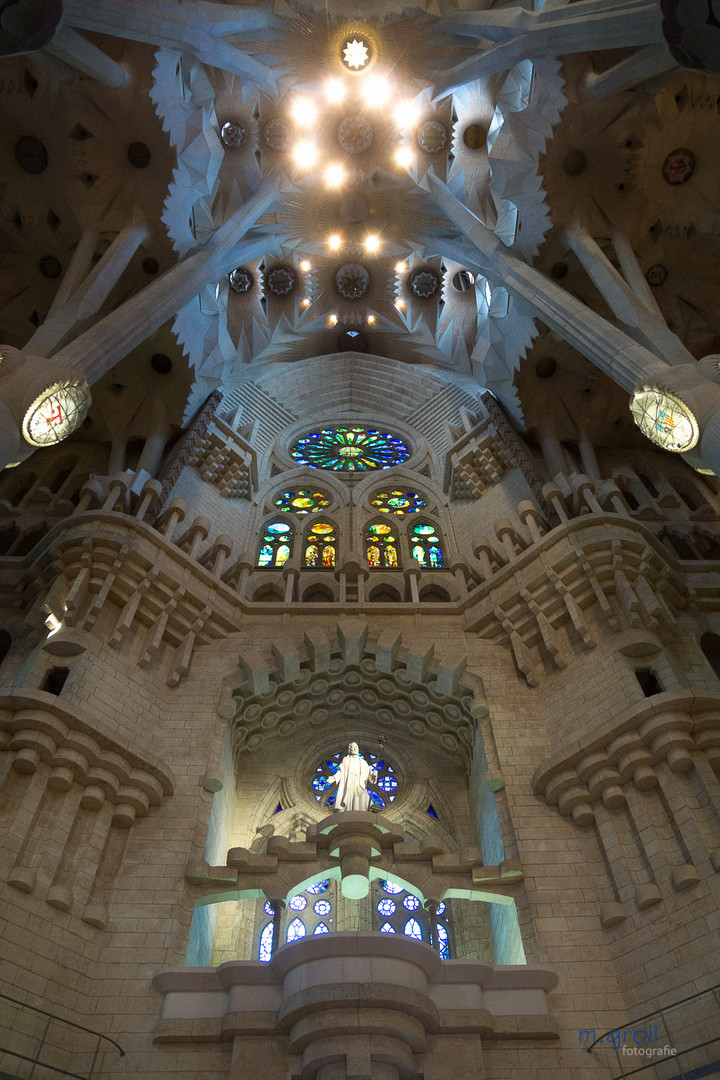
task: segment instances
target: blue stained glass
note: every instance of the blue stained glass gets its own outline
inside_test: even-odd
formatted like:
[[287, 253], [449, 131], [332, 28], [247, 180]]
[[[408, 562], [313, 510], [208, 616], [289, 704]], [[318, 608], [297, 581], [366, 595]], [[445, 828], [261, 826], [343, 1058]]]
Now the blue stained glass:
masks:
[[440, 955], [442, 959], [450, 959], [449, 940], [447, 930], [442, 923], [437, 923], [436, 930]]
[[446, 908], [446, 906], [443, 902], [438, 905], [437, 911], [437, 915], [441, 915], [445, 912]]
[[385, 808], [385, 803], [383, 799], [374, 791], [370, 791], [370, 798], [371, 806], [375, 806], [381, 809]]
[[326, 891], [329, 887], [330, 879], [326, 879], [316, 883], [305, 890], [308, 894], [316, 895]]
[[296, 918], [288, 925], [286, 936], [286, 942], [290, 943], [304, 937], [306, 934], [306, 928], [301, 919]]
[[383, 933], [395, 934], [396, 932], [390, 923], [386, 922], [380, 929], [380, 932]]
[[379, 777], [377, 784], [383, 791], [388, 792], [394, 791], [398, 786], [397, 778], [390, 776]]
[[420, 900], [414, 896], [410, 895], [404, 898], [403, 903], [405, 908], [410, 911], [415, 911], [420, 905]]
[[320, 916], [326, 916], [331, 910], [332, 905], [325, 899], [320, 899], [315, 902], [313, 909], [316, 914]]
[[292, 911], [303, 911], [307, 905], [307, 898], [302, 895], [296, 895], [290, 899], [288, 906]]
[[365, 471], [380, 468], [390, 468], [404, 463], [410, 456], [410, 449], [401, 439], [391, 434], [358, 427], [348, 428], [340, 427], [311, 433], [299, 439], [291, 451], [291, 456], [299, 463], [306, 463], [312, 467], [340, 471]]
[[405, 891], [403, 887], [386, 880], [381, 880], [380, 883], [381, 887], [388, 893], [392, 895], [400, 894]]
[[273, 923], [268, 923], [263, 929], [260, 936], [259, 949], [258, 957], [260, 962], [269, 962], [272, 955]]
[[377, 903], [377, 909], [380, 914], [386, 917], [392, 916], [396, 910], [396, 906], [394, 902], [388, 898], [385, 898]]
[[264, 912], [268, 915], [272, 917], [273, 913], [273, 908], [268, 900], [263, 907]]
[[406, 922], [404, 929], [404, 935], [420, 941], [423, 941], [422, 929], [416, 919], [412, 918]]
[[329, 929], [325, 923], [321, 922], [316, 927], [313, 932], [313, 935], [326, 934], [330, 932]]

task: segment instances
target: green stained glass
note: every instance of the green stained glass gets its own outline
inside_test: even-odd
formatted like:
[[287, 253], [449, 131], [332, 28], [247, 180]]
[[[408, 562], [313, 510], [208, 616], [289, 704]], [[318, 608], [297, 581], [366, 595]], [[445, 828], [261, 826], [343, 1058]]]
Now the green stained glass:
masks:
[[417, 493], [398, 489], [385, 491], [375, 494], [371, 500], [371, 506], [384, 513], [390, 513], [400, 516], [410, 513], [416, 513], [427, 505], [426, 500]]
[[299, 440], [291, 450], [291, 456], [300, 464], [315, 468], [351, 472], [393, 467], [404, 463], [410, 456], [410, 448], [397, 436], [362, 427], [338, 427], [310, 433]]
[[315, 512], [330, 505], [330, 500], [325, 493], [313, 491], [306, 489], [299, 489], [295, 491], [288, 491], [283, 493], [274, 500], [274, 505], [280, 510], [286, 513], [291, 513], [302, 515]]

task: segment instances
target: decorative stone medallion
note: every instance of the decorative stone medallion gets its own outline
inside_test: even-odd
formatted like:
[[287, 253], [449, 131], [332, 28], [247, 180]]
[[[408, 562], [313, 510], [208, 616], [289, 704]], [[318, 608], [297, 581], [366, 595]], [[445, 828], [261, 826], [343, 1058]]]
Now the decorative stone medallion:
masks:
[[288, 149], [291, 143], [292, 135], [292, 129], [290, 123], [282, 118], [278, 117], [269, 121], [264, 125], [263, 134], [266, 142], [269, 147], [275, 150], [284, 151]]
[[372, 57], [372, 48], [368, 40], [360, 35], [352, 35], [343, 41], [341, 48], [341, 60], [344, 66], [348, 69], [356, 72], [366, 68]]
[[657, 287], [663, 284], [666, 280], [668, 276], [668, 271], [666, 266], [660, 263], [651, 265], [646, 272], [646, 280], [651, 287]]
[[226, 122], [222, 126], [220, 136], [222, 141], [225, 146], [232, 149], [239, 148], [244, 143], [246, 136], [246, 130], [239, 121], [231, 120]]
[[295, 285], [296, 281], [296, 277], [295, 273], [291, 268], [283, 266], [279, 266], [274, 268], [267, 274], [267, 282], [269, 291], [277, 296], [283, 296], [291, 292]]
[[344, 118], [339, 124], [337, 134], [339, 145], [349, 154], [359, 154], [365, 152], [373, 142], [373, 128], [369, 121], [363, 116], [359, 114], [354, 114]]
[[349, 300], [356, 300], [361, 298], [367, 291], [370, 281], [369, 273], [363, 266], [357, 263], [348, 263], [341, 267], [336, 273], [336, 283], [338, 290], [342, 296]]
[[414, 271], [410, 278], [410, 286], [413, 292], [420, 298], [428, 298], [432, 296], [437, 292], [440, 282], [439, 276], [430, 267], [425, 267]]
[[228, 276], [230, 286], [237, 294], [244, 294], [250, 291], [254, 283], [254, 278], [251, 272], [245, 267], [239, 267], [230, 272]]
[[418, 131], [417, 138], [418, 146], [427, 153], [432, 154], [438, 154], [445, 148], [448, 138], [447, 132], [443, 124], [435, 120], [428, 120], [422, 124]]
[[670, 185], [675, 186], [687, 182], [692, 176], [695, 170], [696, 162], [693, 152], [686, 148], [677, 148], [667, 155], [663, 163], [662, 170], [663, 179]]

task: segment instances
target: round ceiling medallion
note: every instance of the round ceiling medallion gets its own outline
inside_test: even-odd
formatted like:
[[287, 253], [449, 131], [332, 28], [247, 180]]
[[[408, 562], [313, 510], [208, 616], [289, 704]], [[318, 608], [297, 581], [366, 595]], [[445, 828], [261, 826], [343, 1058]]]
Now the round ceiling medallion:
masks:
[[245, 129], [239, 121], [229, 120], [222, 125], [221, 132], [221, 140], [226, 147], [231, 148], [239, 148], [244, 143], [246, 135]]
[[464, 269], [454, 273], [452, 280], [452, 285], [455, 290], [459, 292], [465, 292], [470, 290], [473, 286], [475, 281], [475, 276], [469, 271]]
[[369, 215], [369, 205], [366, 199], [362, 196], [354, 192], [346, 195], [342, 198], [339, 208], [341, 219], [348, 224], [358, 224], [366, 221]]
[[429, 267], [417, 269], [410, 277], [410, 286], [413, 292], [420, 298], [427, 298], [432, 296], [437, 292], [440, 282], [439, 276]]
[[254, 283], [254, 279], [252, 274], [246, 267], [239, 267], [230, 272], [228, 276], [230, 286], [237, 294], [244, 294], [250, 291]]
[[296, 279], [295, 273], [291, 268], [283, 266], [273, 267], [267, 275], [267, 282], [269, 291], [277, 296], [283, 296], [291, 292], [295, 285]]
[[663, 264], [657, 264], [650, 266], [646, 272], [646, 280], [651, 287], [657, 287], [661, 285], [667, 280], [668, 274], [667, 267]]
[[349, 300], [356, 300], [361, 298], [367, 291], [370, 281], [369, 273], [362, 265], [355, 263], [348, 263], [338, 270], [336, 276], [336, 283], [338, 290], [342, 296]]
[[663, 163], [662, 170], [663, 179], [671, 186], [676, 186], [687, 182], [695, 172], [696, 161], [693, 152], [686, 148], [677, 148], [668, 154]]
[[23, 420], [22, 431], [25, 440], [32, 445], [38, 447], [52, 445], [66, 438], [79, 427], [87, 415], [91, 402], [90, 388], [84, 383], [72, 381], [65, 381], [49, 387], [38, 397], [28, 409]]
[[435, 120], [429, 120], [422, 124], [418, 131], [417, 139], [418, 146], [427, 153], [436, 154], [443, 150], [447, 143], [447, 132], [443, 124]]
[[372, 48], [369, 41], [361, 35], [351, 35], [344, 40], [341, 46], [341, 61], [348, 70], [356, 72], [365, 69], [372, 58]]
[[485, 146], [486, 136], [486, 129], [478, 123], [474, 123], [469, 125], [464, 129], [462, 138], [465, 146], [472, 150], [476, 150]]
[[690, 450], [697, 444], [699, 437], [699, 428], [696, 418], [685, 403], [671, 393], [657, 387], [646, 386], [634, 392], [630, 402], [630, 408], [634, 421], [646, 437], [663, 449], [676, 452], [684, 452]]
[[264, 137], [267, 144], [271, 148], [279, 151], [283, 151], [288, 149], [291, 143], [292, 137], [292, 129], [290, 123], [282, 118], [278, 117], [269, 121], [265, 126], [263, 130]]
[[351, 154], [361, 154], [369, 148], [373, 140], [373, 129], [369, 121], [363, 116], [359, 114], [354, 114], [343, 119], [339, 125], [337, 135], [339, 143], [344, 150]]

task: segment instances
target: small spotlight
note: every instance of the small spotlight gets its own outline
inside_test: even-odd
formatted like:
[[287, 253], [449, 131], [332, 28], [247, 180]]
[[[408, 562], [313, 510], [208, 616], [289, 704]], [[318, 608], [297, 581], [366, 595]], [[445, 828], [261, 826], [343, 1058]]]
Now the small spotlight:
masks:
[[419, 114], [417, 106], [414, 101], [405, 101], [398, 104], [394, 112], [394, 118], [396, 125], [400, 128], [411, 128], [417, 125]]
[[406, 272], [408, 268], [408, 264], [403, 261], [399, 261], [395, 266], [395, 272], [398, 274], [402, 274]]
[[402, 310], [405, 308], [406, 304], [405, 300], [399, 298], [395, 301], [394, 305], [397, 310]]
[[338, 316], [335, 314], [330, 314], [329, 319], [330, 325], [334, 326], [337, 324], [338, 320]]
[[370, 314], [372, 315], [368, 315], [367, 320], [368, 324], [372, 325], [373, 324], [374, 324], [376, 320], [374, 315]]
[[301, 306], [305, 307], [306, 308], [310, 306], [311, 302], [309, 298], [304, 298], [301, 302]]
[[340, 187], [345, 178], [345, 171], [341, 164], [333, 164], [328, 166], [325, 172], [325, 180], [328, 187]]
[[398, 148], [395, 155], [396, 163], [402, 167], [409, 167], [413, 164], [414, 158], [414, 154], [410, 147], [403, 146]]
[[379, 250], [380, 244], [380, 237], [376, 234], [370, 234], [365, 238], [364, 245], [366, 252], [371, 253], [375, 253]]
[[312, 127], [317, 119], [317, 108], [312, 100], [306, 97], [299, 97], [294, 102], [291, 108], [291, 114], [296, 124], [301, 127]]
[[310, 262], [306, 260], [302, 260], [299, 264], [300, 270], [305, 273], [309, 272], [312, 268]]
[[325, 97], [329, 103], [339, 103], [344, 99], [346, 92], [345, 84], [339, 79], [329, 79], [325, 85]]
[[328, 246], [331, 251], [337, 251], [341, 248], [342, 241], [341, 237], [337, 234], [333, 234], [327, 239]]
[[385, 103], [390, 95], [390, 87], [387, 80], [379, 76], [375, 76], [368, 79], [363, 86], [363, 92], [366, 102], [369, 106], [379, 106]]
[[302, 168], [309, 168], [315, 163], [318, 153], [316, 145], [312, 142], [308, 140], [301, 140], [293, 147], [293, 156], [297, 165]]

